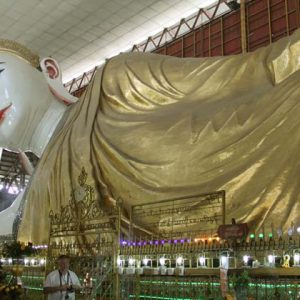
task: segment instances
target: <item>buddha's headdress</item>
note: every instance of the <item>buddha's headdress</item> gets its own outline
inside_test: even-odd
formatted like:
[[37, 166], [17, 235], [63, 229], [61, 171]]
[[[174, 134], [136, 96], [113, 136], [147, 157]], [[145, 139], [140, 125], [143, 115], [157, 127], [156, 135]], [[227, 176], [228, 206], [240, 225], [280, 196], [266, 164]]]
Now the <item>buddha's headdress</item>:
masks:
[[0, 39], [0, 52], [6, 52], [11, 53], [25, 60], [30, 63], [33, 67], [37, 68], [39, 65], [39, 56], [33, 52], [29, 49], [19, 43], [18, 42], [4, 39]]

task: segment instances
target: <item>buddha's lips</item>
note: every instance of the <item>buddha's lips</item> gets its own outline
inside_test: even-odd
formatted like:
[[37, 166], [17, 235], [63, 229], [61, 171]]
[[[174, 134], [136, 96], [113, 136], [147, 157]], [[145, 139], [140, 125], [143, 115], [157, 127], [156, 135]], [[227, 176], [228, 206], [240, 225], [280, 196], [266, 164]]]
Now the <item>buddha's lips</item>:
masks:
[[10, 104], [4, 108], [0, 110], [0, 124], [2, 123], [5, 117], [6, 112], [9, 110], [12, 105], [13, 104]]

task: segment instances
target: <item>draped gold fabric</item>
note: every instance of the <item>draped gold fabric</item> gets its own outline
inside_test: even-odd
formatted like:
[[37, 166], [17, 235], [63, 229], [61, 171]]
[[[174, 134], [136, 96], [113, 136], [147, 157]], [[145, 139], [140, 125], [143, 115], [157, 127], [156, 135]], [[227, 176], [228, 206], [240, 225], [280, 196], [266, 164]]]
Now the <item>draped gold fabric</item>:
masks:
[[226, 202], [227, 220], [234, 216], [238, 221], [248, 222], [255, 230], [262, 226], [287, 227], [291, 222], [300, 223], [299, 195], [300, 155], [300, 72], [300, 31], [294, 35], [253, 53], [227, 57], [205, 58], [179, 58], [141, 53], [122, 54], [109, 60], [103, 69], [99, 71], [83, 96], [66, 114], [40, 161], [27, 194], [23, 218], [19, 232], [19, 239], [39, 243], [47, 242], [49, 226], [49, 210], [59, 211], [61, 206], [68, 203], [71, 190], [77, 187], [77, 178], [83, 165], [89, 176], [89, 184], [95, 186], [99, 201], [109, 195], [116, 199], [120, 197], [124, 200], [126, 210], [130, 205], [225, 189], [227, 197]]

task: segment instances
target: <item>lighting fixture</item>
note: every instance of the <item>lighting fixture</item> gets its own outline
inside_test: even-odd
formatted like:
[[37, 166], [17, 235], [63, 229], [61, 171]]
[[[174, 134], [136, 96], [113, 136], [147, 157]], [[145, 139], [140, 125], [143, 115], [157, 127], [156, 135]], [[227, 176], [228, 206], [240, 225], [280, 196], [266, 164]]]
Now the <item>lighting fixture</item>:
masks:
[[298, 253], [294, 253], [294, 266], [300, 266], [300, 254]]
[[122, 265], [122, 261], [119, 256], [117, 259], [117, 264], [120, 268]]
[[205, 257], [204, 256], [200, 256], [199, 259], [200, 266], [205, 266]]
[[148, 265], [149, 260], [146, 256], [143, 260], [143, 265], [146, 266]]
[[178, 258], [177, 256], [176, 263], [178, 266], [182, 266], [184, 262], [184, 260], [182, 256], [179, 256]]
[[221, 267], [226, 268], [228, 268], [228, 257], [226, 256], [221, 256]]
[[159, 262], [161, 266], [165, 266], [165, 258], [163, 257], [162, 256], [159, 260]]
[[244, 255], [243, 257], [243, 261], [245, 265], [248, 265], [249, 257], [249, 255]]
[[270, 266], [274, 265], [275, 263], [275, 256], [273, 255], [268, 255], [268, 261]]
[[135, 262], [135, 259], [131, 258], [129, 258], [128, 263], [128, 264], [130, 267], [134, 266]]

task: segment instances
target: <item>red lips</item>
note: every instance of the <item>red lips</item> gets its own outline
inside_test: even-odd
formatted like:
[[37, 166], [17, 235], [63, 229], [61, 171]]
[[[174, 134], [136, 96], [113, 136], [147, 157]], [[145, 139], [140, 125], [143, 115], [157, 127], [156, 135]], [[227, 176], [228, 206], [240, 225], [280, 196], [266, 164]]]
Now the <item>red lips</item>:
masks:
[[2, 123], [5, 117], [5, 113], [9, 110], [12, 105], [11, 103], [10, 105], [9, 105], [3, 109], [1, 110], [0, 111], [0, 125]]

